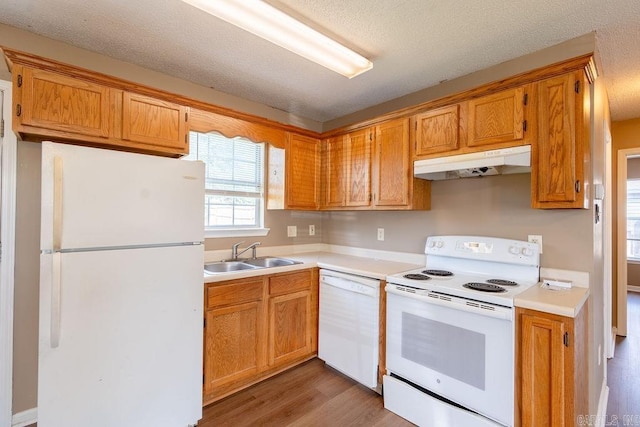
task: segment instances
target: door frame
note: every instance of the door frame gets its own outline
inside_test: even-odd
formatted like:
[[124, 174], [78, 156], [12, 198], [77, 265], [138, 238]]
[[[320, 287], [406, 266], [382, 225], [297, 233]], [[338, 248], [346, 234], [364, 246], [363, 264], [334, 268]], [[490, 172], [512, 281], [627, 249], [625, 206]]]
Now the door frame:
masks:
[[627, 160], [629, 156], [640, 156], [640, 147], [617, 150], [617, 157], [617, 231], [617, 293], [616, 297], [617, 305], [617, 315], [616, 319], [617, 327], [617, 334], [623, 336], [627, 335], [627, 260], [626, 236], [627, 232], [626, 218], [627, 212], [626, 205], [627, 195]]
[[0, 360], [4, 361], [0, 365], [0, 427], [11, 426], [12, 419], [13, 333], [14, 295], [15, 234], [16, 205], [17, 138], [11, 130], [12, 82], [0, 80], [0, 89], [3, 93], [2, 116], [4, 123], [4, 136], [0, 138], [1, 144], [1, 186], [1, 196], [2, 200], [0, 216], [0, 234], [2, 261], [0, 265]]

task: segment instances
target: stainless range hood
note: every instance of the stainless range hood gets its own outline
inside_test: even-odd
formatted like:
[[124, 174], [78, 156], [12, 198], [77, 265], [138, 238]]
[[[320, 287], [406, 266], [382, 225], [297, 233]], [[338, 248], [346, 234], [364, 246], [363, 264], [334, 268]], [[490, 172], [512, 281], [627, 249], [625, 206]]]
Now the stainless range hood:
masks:
[[414, 161], [414, 177], [429, 180], [441, 180], [481, 176], [530, 172], [531, 158], [531, 145], [521, 146], [463, 154], [423, 160]]

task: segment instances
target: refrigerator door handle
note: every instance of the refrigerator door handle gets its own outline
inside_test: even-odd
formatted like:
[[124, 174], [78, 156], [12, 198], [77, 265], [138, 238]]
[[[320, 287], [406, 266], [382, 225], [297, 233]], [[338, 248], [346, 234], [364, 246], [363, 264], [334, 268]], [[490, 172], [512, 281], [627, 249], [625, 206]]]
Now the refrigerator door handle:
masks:
[[62, 216], [63, 196], [62, 192], [63, 176], [63, 164], [62, 157], [56, 155], [53, 160], [53, 225], [53, 250], [58, 252], [61, 248], [62, 224]]
[[56, 252], [52, 254], [52, 283], [51, 294], [51, 319], [50, 342], [51, 348], [57, 348], [60, 342], [61, 328], [61, 252]]

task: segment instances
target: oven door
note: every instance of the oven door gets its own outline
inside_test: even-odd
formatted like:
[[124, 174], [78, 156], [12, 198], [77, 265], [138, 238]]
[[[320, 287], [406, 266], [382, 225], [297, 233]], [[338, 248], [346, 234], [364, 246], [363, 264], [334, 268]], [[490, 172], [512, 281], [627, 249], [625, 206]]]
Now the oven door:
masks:
[[480, 308], [476, 302], [468, 306], [465, 299], [435, 294], [418, 295], [404, 291], [390, 283], [387, 288], [387, 368], [389, 372], [450, 400], [466, 408], [506, 425], [513, 425], [514, 403], [514, 332], [511, 308], [494, 307], [490, 310]]

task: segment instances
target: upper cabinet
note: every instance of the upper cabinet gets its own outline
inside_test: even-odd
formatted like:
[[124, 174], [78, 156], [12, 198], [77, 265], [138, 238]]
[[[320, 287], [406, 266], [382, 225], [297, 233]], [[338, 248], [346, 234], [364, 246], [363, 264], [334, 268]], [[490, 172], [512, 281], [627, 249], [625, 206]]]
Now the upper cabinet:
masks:
[[111, 132], [110, 119], [110, 89], [101, 85], [46, 71], [24, 67], [17, 67], [13, 69], [14, 91], [14, 128], [19, 133], [32, 132], [37, 128], [80, 136], [84, 135], [101, 138], [108, 138]]
[[535, 118], [533, 109], [529, 107], [530, 101], [530, 93], [535, 85], [528, 84], [445, 106], [418, 113], [413, 117], [415, 158], [419, 159], [461, 154], [493, 148], [501, 148], [529, 144], [532, 138], [531, 123]]
[[465, 105], [455, 104], [450, 106], [439, 108], [415, 115], [415, 156], [420, 157], [435, 154], [455, 151], [459, 149], [461, 145], [460, 138], [466, 136], [461, 130], [461, 109]]
[[468, 131], [467, 146], [472, 147], [493, 145], [507, 142], [511, 145], [519, 145], [524, 141], [527, 129], [527, 121], [525, 117], [525, 110], [527, 106], [529, 97], [528, 88], [518, 86], [518, 88], [502, 91], [494, 94], [473, 99], [468, 102]]
[[188, 153], [187, 129], [187, 107], [170, 102], [156, 99], [146, 96], [124, 91], [122, 107], [122, 139], [137, 144], [163, 149], [173, 150]]
[[268, 151], [267, 194], [267, 209], [275, 209], [318, 210], [320, 203], [321, 140], [293, 133], [288, 133], [284, 150], [269, 144]]
[[583, 70], [548, 79], [538, 82], [538, 134], [537, 143], [532, 145], [532, 208], [589, 208], [590, 204], [588, 182], [590, 162], [589, 135], [590, 97], [588, 93], [588, 82]]
[[409, 118], [386, 121], [372, 127], [339, 135], [325, 141], [323, 157], [324, 209], [366, 209], [395, 210], [430, 209], [430, 182], [413, 178], [411, 152]]
[[14, 131], [26, 140], [52, 139], [87, 145], [175, 157], [188, 153], [187, 127], [188, 107], [97, 83], [90, 79], [26, 66], [17, 65], [12, 68], [14, 84]]

